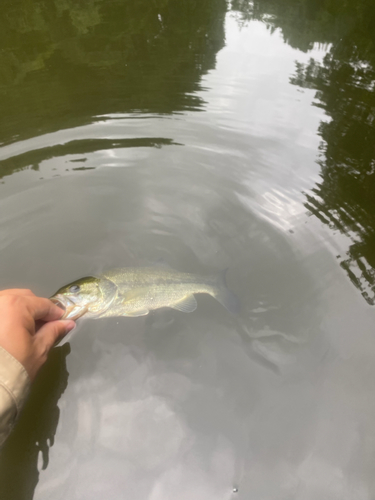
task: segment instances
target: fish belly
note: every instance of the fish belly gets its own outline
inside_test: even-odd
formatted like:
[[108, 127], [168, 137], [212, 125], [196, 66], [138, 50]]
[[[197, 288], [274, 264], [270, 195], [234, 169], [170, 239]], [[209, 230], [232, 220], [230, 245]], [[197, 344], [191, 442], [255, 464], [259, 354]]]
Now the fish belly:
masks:
[[194, 288], [190, 286], [166, 286], [154, 286], [142, 288], [138, 288], [131, 290], [126, 290], [121, 294], [121, 289], [118, 298], [113, 304], [101, 317], [112, 317], [121, 316], [134, 317], [147, 315], [150, 311], [166, 307], [173, 308], [185, 312], [191, 312], [195, 310], [197, 306], [196, 301], [194, 297], [194, 293], [209, 293], [205, 290], [202, 290], [198, 287]]

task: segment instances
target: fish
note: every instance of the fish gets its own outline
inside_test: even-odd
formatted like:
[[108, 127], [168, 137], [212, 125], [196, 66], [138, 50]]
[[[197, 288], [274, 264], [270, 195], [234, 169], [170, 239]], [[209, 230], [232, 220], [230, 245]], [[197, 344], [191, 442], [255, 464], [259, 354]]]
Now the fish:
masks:
[[76, 320], [82, 317], [93, 319], [111, 317], [134, 317], [145, 316], [154, 310], [167, 307], [186, 313], [195, 311], [197, 307], [196, 294], [209, 294], [233, 314], [237, 314], [241, 306], [236, 295], [227, 287], [225, 279], [226, 270], [218, 276], [201, 276], [162, 267], [125, 267], [112, 269], [96, 276], [89, 276], [81, 278], [59, 289], [50, 299], [65, 311], [62, 319], [69, 319]]

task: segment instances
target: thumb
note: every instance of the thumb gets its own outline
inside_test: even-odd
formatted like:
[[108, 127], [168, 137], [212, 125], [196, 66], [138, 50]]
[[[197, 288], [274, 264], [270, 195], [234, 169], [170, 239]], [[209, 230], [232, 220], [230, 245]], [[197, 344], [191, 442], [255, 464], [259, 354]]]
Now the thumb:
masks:
[[47, 354], [54, 345], [59, 341], [76, 326], [74, 321], [70, 320], [57, 320], [53, 321], [50, 321], [46, 323], [40, 328], [35, 336], [35, 342], [41, 344], [43, 351]]

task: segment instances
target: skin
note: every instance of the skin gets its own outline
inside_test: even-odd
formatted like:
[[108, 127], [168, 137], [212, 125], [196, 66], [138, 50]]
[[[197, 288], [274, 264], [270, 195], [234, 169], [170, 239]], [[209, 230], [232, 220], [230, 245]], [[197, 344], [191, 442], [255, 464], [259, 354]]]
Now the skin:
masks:
[[37, 297], [28, 289], [8, 289], [0, 292], [0, 346], [6, 350], [23, 365], [32, 380], [34, 380], [39, 369], [45, 362], [51, 348], [76, 326], [73, 320], [60, 320], [64, 313], [62, 309], [52, 303], [49, 299]]

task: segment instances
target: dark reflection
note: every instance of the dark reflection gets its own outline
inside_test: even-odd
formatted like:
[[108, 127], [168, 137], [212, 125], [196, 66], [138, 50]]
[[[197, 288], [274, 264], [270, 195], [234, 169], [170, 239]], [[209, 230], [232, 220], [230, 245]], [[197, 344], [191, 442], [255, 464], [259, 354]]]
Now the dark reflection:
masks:
[[[71, 141], [61, 145], [56, 145], [38, 149], [14, 156], [6, 160], [0, 161], [0, 179], [5, 176], [26, 168], [39, 169], [39, 164], [45, 160], [65, 155], [86, 154], [100, 150], [125, 148], [144, 147], [161, 147], [165, 145], [179, 145], [170, 139], [156, 138], [136, 138], [134, 139], [118, 139], [114, 140], [106, 139], [91, 139]], [[71, 170], [81, 170], [92, 169], [95, 167], [78, 167]], [[80, 160], [71, 160], [74, 161], [85, 161], [85, 159]]]
[[296, 62], [296, 73], [291, 79], [292, 84], [317, 90], [315, 105], [324, 109], [329, 119], [320, 124], [319, 133], [322, 139], [318, 162], [321, 167], [321, 180], [307, 196], [306, 208], [324, 223], [350, 237], [352, 242], [345, 256], [338, 256], [341, 266], [369, 304], [375, 304], [375, 85], [375, 4], [367, 0], [350, 3], [309, 0], [280, 2], [265, 0], [254, 3], [235, 1], [232, 7], [242, 13], [240, 19], [263, 19], [271, 29], [281, 28], [285, 41], [294, 47], [304, 51], [311, 49], [315, 43], [333, 44], [321, 65], [313, 59], [306, 65]]
[[354, 284], [360, 291], [369, 304], [375, 304], [375, 138], [374, 115], [375, 98], [374, 89], [375, 74], [371, 60], [364, 59], [355, 46], [345, 41], [333, 46], [321, 66], [312, 60], [305, 67], [298, 65], [296, 74], [292, 79], [292, 83], [305, 87], [317, 88], [316, 105], [322, 107], [331, 118], [329, 122], [322, 122], [319, 128], [319, 133], [322, 138], [320, 163], [322, 179], [307, 197], [306, 207], [323, 222], [348, 235], [352, 242], [345, 257], [340, 256], [340, 264], [345, 270]]
[[68, 375], [66, 364], [66, 358], [70, 351], [69, 343], [53, 349], [48, 360], [41, 370], [32, 388], [31, 394], [16, 426], [0, 453], [0, 499], [28, 500], [33, 498], [35, 488], [38, 482], [39, 475], [38, 466], [38, 457], [41, 453], [43, 470], [48, 466], [49, 456], [49, 449], [54, 443], [54, 439], [59, 419], [59, 413], [58, 402], [67, 387]]
[[285, 42], [294, 48], [301, 50], [305, 52], [312, 49], [315, 43], [324, 44], [332, 43], [334, 37], [338, 39], [338, 31], [341, 27], [344, 32], [349, 26], [351, 21], [348, 17], [348, 13], [344, 10], [350, 11], [350, 7], [342, 8], [342, 3], [337, 0], [333, 2], [326, 0], [288, 0], [281, 2], [277, 0], [259, 0], [255, 1], [243, 0], [233, 0], [230, 7], [238, 16], [238, 20], [241, 24], [251, 20], [263, 21], [272, 33], [279, 27]]
[[134, 2], [119, 0], [87, 0], [83, 2], [68, 0], [42, 0], [30, 3], [3, 1], [0, 23], [0, 140], [3, 145], [20, 139], [91, 122], [93, 116], [138, 110], [161, 113], [170, 113], [189, 109], [200, 110], [204, 101], [194, 93], [200, 88], [200, 77], [214, 66], [217, 51], [224, 45], [224, 30], [223, 23], [226, 7], [225, 0], [182, 0], [178, 2], [170, 0], [141, 0]]

